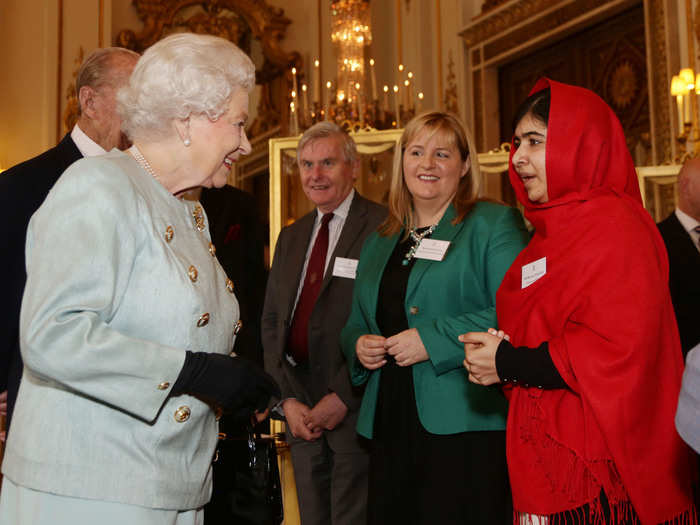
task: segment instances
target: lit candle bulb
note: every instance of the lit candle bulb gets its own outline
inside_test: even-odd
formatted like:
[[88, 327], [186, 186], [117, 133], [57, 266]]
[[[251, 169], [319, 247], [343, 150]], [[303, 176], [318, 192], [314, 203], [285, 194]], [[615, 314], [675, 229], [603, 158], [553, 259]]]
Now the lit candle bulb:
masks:
[[411, 94], [410, 81], [405, 79], [404, 84], [405, 88], [404, 97], [404, 105], [406, 109], [410, 111], [412, 108], [412, 99]]
[[424, 97], [424, 96], [423, 92], [419, 92], [418, 95], [417, 112], [421, 112], [422, 110], [422, 105]]
[[293, 99], [295, 97], [297, 92], [298, 92], [297, 77], [297, 71], [296, 67], [292, 67], [293, 83], [293, 88], [292, 95]]
[[361, 86], [360, 83], [355, 83], [355, 92], [357, 100], [358, 120], [358, 122], [362, 122], [363, 120], [364, 109], [361, 96], [360, 89]]
[[397, 128], [401, 127], [400, 117], [399, 98], [399, 89], [398, 85], [394, 85], [393, 88], [394, 95], [395, 109], [396, 116]]
[[327, 81], [326, 86], [328, 90], [328, 92], [327, 96], [325, 100], [324, 108], [325, 114], [325, 118], [326, 120], [330, 120], [329, 115], [329, 106], [331, 98], [331, 89], [332, 85], [331, 81]]
[[293, 101], [291, 102], [290, 103], [290, 109], [291, 119], [292, 135], [297, 135], [298, 133], [298, 115], [296, 111], [296, 107], [294, 101]]
[[372, 96], [372, 100], [374, 101], [378, 100], [375, 69], [374, 67], [375, 63], [374, 59], [370, 59], [369, 64], [370, 62], [371, 78]]
[[302, 92], [303, 106], [304, 106], [303, 110], [305, 114], [310, 112], [308, 101], [307, 86], [304, 82], [302, 85]]
[[320, 62], [317, 58], [314, 62], [313, 77], [313, 99], [314, 103], [320, 103], [321, 93], [320, 68]]
[[383, 88], [383, 94], [384, 92], [383, 101], [383, 107], [384, 111], [389, 111], [389, 104], [388, 95], [389, 89], [388, 85], [384, 85]]

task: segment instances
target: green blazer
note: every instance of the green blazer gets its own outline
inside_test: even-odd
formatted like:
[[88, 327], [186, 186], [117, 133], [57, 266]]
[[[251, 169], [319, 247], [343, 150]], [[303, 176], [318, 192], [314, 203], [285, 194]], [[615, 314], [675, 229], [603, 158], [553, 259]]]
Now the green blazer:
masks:
[[[470, 383], [463, 367], [464, 349], [458, 338], [460, 334], [471, 331], [483, 331], [497, 325], [495, 297], [505, 272], [529, 239], [519, 212], [511, 208], [488, 202], [479, 202], [463, 222], [452, 225], [456, 210], [450, 205], [431, 237], [451, 242], [443, 261], [417, 260], [413, 267], [406, 289], [405, 312], [409, 327], [417, 329], [429, 356], [428, 360], [412, 366], [417, 409], [420, 421], [427, 431], [436, 434], [452, 434], [466, 431], [505, 430], [506, 400], [497, 387], [486, 388]], [[368, 439], [372, 437], [381, 370], [369, 371], [361, 365], [355, 353], [356, 339], [365, 334], [380, 334], [376, 319], [378, 293], [385, 266], [401, 234], [383, 237], [375, 232], [367, 238], [361, 254], [353, 294], [351, 314], [341, 334], [341, 344], [348, 362], [352, 383], [356, 385], [367, 383], [359, 414], [357, 431]]]

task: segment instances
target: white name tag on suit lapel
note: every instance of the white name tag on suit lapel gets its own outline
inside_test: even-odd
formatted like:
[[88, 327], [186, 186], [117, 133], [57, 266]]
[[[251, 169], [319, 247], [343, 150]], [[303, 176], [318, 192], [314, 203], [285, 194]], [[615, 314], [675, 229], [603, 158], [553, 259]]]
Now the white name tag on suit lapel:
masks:
[[531, 263], [522, 266], [521, 289], [524, 289], [539, 279], [546, 274], [546, 256]]
[[354, 279], [356, 278], [356, 274], [358, 263], [358, 259], [354, 259], [339, 257], [336, 256], [332, 276]]
[[442, 261], [450, 244], [450, 241], [431, 239], [427, 239], [423, 238], [420, 243], [414, 254], [415, 258], [438, 261]]

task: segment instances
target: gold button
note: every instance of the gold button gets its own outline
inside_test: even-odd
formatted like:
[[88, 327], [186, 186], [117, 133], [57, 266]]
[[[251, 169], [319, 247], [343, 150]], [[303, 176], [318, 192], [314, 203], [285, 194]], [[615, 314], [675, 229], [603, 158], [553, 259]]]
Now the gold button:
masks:
[[209, 244], [209, 252], [211, 256], [215, 256], [216, 250], [216, 249], [215, 245], [211, 242]]
[[230, 293], [233, 293], [234, 291], [234, 284], [232, 280], [228, 278], [227, 277], [226, 283], [226, 287]]
[[182, 423], [188, 420], [191, 414], [191, 409], [187, 406], [181, 406], [176, 410], [174, 414], [174, 418], [177, 422]]
[[420, 309], [416, 306], [411, 306], [409, 309], [410, 314], [414, 315], [418, 314], [419, 310]]
[[234, 329], [234, 335], [237, 335], [240, 331], [243, 325], [243, 324], [242, 320], [238, 320], [235, 324]]
[[202, 327], [208, 324], [210, 318], [210, 314], [209, 313], [205, 313], [200, 316], [200, 317], [197, 322], [197, 327]]
[[169, 388], [170, 384], [169, 382], [165, 381], [159, 384], [157, 388], [160, 390], [165, 390]]
[[190, 279], [192, 282], [196, 282], [198, 277], [198, 272], [195, 266], [191, 265], [188, 270], [188, 275]]
[[166, 228], [165, 232], [164, 237], [167, 243], [170, 243], [173, 238], [174, 234], [174, 229], [170, 225]]
[[192, 213], [196, 226], [199, 231], [203, 231], [205, 228], [204, 215], [202, 207], [200, 205], [196, 205]]

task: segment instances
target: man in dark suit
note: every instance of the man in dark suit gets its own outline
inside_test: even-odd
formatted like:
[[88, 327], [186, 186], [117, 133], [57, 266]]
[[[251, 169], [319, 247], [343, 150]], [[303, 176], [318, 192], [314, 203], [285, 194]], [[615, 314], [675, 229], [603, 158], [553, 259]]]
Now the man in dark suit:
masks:
[[[233, 350], [238, 354], [253, 361], [263, 367], [263, 358], [260, 325], [267, 273], [264, 261], [265, 233], [254, 198], [251, 194], [229, 185], [219, 188], [201, 188], [191, 191], [186, 198], [198, 199], [207, 214], [210, 233], [217, 259], [233, 283], [235, 294], [239, 304], [242, 326], [237, 336]], [[249, 480], [236, 468], [241, 458], [249, 458], [246, 422], [225, 414], [219, 421], [220, 442], [218, 446], [217, 459], [213, 464], [213, 490], [210, 502], [204, 506], [204, 525], [225, 525], [242, 522], [242, 515], [251, 518], [244, 523], [254, 522], [266, 523], [264, 516], [266, 509], [259, 508], [249, 496], [252, 487], [243, 485]], [[266, 433], [270, 422], [264, 421], [256, 430]]]
[[99, 155], [116, 147], [125, 146], [125, 140], [121, 132], [121, 122], [116, 110], [116, 91], [126, 83], [138, 59], [138, 54], [124, 48], [106, 48], [96, 50], [87, 57], [79, 69], [76, 81], [76, 94], [79, 104], [79, 118], [72, 131], [61, 140], [59, 144], [38, 156], [17, 165], [0, 175], [0, 237], [5, 243], [4, 255], [0, 260], [0, 270], [7, 279], [0, 319], [0, 391], [7, 391], [7, 428], [9, 426], [18, 390], [23, 368], [19, 347], [19, 319], [21, 302], [26, 278], [24, 257], [26, 231], [30, 218], [42, 203], [52, 187], [66, 168], [83, 156]]
[[260, 325], [267, 274], [264, 260], [265, 230], [260, 219], [254, 196], [229, 184], [221, 188], [203, 188], [199, 199], [209, 219], [211, 239], [216, 248], [216, 256], [228, 276], [234, 283], [234, 292], [239, 303], [242, 327], [236, 339], [234, 351], [263, 367], [263, 361]]
[[349, 136], [331, 122], [322, 122], [307, 130], [299, 142], [297, 156], [302, 188], [317, 208], [280, 232], [267, 285], [262, 322], [262, 335], [266, 368], [281, 386], [282, 396], [279, 406], [285, 417], [303, 525], [346, 525], [366, 523], [366, 512], [368, 455], [355, 430], [361, 392], [351, 386], [347, 366], [340, 349], [339, 336], [349, 314], [356, 266], [365, 237], [377, 228], [386, 215], [384, 208], [360, 196], [352, 187], [360, 167], [355, 145]]
[[700, 159], [691, 159], [684, 164], [678, 176], [678, 206], [674, 212], [657, 225], [667, 248], [670, 266], [669, 285], [680, 334], [684, 358], [689, 350], [700, 342]]

